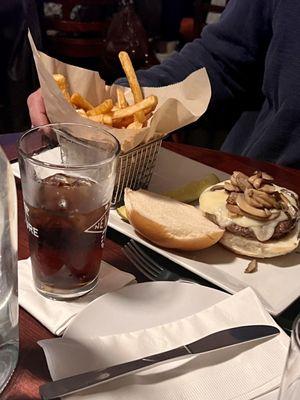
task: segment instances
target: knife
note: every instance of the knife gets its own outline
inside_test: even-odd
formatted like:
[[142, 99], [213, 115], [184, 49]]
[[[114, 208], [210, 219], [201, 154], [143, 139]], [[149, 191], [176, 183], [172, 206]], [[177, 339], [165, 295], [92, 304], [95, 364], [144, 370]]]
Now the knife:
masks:
[[198, 340], [171, 350], [149, 356], [109, 367], [110, 368], [95, 370], [65, 378], [52, 382], [40, 386], [40, 395], [43, 400], [50, 400], [65, 396], [96, 385], [113, 380], [119, 377], [123, 376], [148, 368], [153, 365], [184, 356], [205, 353], [219, 349], [225, 348], [238, 345], [242, 343], [249, 342], [264, 338], [270, 338], [280, 333], [279, 329], [273, 326], [265, 325], [251, 325], [247, 326], [242, 326], [224, 330], [211, 334]]

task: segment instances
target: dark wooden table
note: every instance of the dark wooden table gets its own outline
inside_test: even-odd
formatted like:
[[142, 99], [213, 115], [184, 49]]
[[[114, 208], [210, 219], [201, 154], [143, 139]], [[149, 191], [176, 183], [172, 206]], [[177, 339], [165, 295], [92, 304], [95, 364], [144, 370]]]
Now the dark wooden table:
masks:
[[[49, 374], [43, 352], [37, 344], [38, 340], [50, 338], [54, 336], [34, 318], [20, 307], [20, 349], [19, 362], [16, 371], [1, 398], [5, 400], [17, 400], [40, 399], [38, 392], [39, 385], [50, 380]], [[287, 187], [300, 193], [300, 171], [287, 168], [280, 166], [248, 159], [243, 157], [235, 156], [220, 152], [182, 144], [166, 142], [164, 147], [190, 158], [229, 173], [237, 169], [249, 174], [258, 169], [264, 170], [273, 176], [279, 184]], [[146, 280], [135, 269], [132, 264], [128, 261], [121, 251], [121, 246], [129, 239], [109, 228], [105, 245], [104, 260], [125, 271], [134, 273], [139, 281]], [[17, 179], [19, 222], [19, 259], [27, 258], [29, 254], [27, 235], [24, 222], [24, 214], [20, 183]], [[0, 143], [11, 160], [17, 158], [15, 142], [16, 135], [1, 135]], [[290, 325], [297, 312], [300, 311], [300, 304], [299, 299], [277, 319], [283, 325]]]

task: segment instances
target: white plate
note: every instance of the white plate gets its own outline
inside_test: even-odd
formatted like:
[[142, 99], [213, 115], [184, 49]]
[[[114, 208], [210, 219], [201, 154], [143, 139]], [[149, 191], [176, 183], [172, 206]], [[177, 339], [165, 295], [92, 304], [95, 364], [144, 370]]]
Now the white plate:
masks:
[[65, 338], [79, 339], [80, 337], [97, 336], [103, 336], [124, 333], [144, 329], [171, 322], [191, 315], [211, 306], [224, 299], [229, 295], [223, 292], [197, 284], [165, 281], [163, 282], [148, 282], [128, 286], [117, 291], [103, 295], [88, 305], [83, 312], [78, 314], [73, 320], [66, 330], [63, 336]]
[[[109, 293], [95, 300], [81, 313], [76, 316], [63, 335], [63, 339], [72, 339], [79, 342], [84, 341], [84, 338], [110, 335], [124, 333], [152, 327], [180, 319], [201, 311], [209, 307], [226, 298], [228, 294], [217, 290], [194, 284], [174, 282], [148, 282], [134, 285], [123, 288], [116, 292]], [[278, 392], [274, 391], [258, 398], [260, 400], [276, 400]]]
[[[112, 209], [109, 219], [109, 226], [141, 243], [187, 269], [215, 284], [231, 293], [235, 293], [249, 286], [253, 288], [268, 311], [273, 315], [278, 315], [300, 296], [300, 253], [294, 252], [288, 255], [258, 262], [258, 272], [251, 274], [245, 274], [244, 270], [249, 262], [247, 258], [239, 257], [218, 245], [199, 252], [180, 252], [167, 251], [157, 247], [139, 237], [128, 223], [122, 221], [116, 211]], [[228, 178], [228, 174], [192, 160], [162, 148], [159, 154], [158, 161], [148, 190], [156, 192], [162, 192], [173, 189], [192, 180], [198, 180], [213, 171], [221, 180]]]

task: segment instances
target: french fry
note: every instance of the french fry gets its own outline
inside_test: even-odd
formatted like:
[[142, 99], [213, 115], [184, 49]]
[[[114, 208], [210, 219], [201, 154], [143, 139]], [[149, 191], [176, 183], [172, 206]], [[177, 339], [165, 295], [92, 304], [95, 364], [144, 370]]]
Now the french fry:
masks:
[[143, 124], [138, 121], [134, 120], [136, 121], [134, 121], [125, 128], [129, 129], [141, 129], [143, 126]]
[[119, 54], [119, 58], [123, 69], [125, 73], [133, 95], [135, 103], [142, 101], [144, 97], [136, 75], [136, 74], [129, 56], [127, 52], [123, 51], [122, 50]]
[[145, 120], [143, 124], [141, 125], [144, 127], [145, 127], [148, 120], [152, 117], [153, 113], [151, 112], [147, 113], [146, 112], [145, 119]]
[[55, 81], [57, 85], [60, 89], [61, 90], [67, 90], [68, 88], [67, 80], [65, 76], [61, 74], [53, 74], [53, 78]]
[[[133, 94], [135, 104], [136, 103], [141, 102], [144, 98], [142, 91], [140, 86], [134, 69], [130, 58], [127, 52], [123, 51], [119, 52], [119, 57], [121, 64], [126, 76], [132, 92]], [[140, 109], [134, 116], [136, 120], [142, 123], [144, 122], [145, 118], [145, 114], [142, 109], [141, 111]]]
[[123, 109], [121, 108], [125, 108], [129, 105], [126, 99], [123, 91], [119, 88], [117, 88], [117, 100], [118, 108]]
[[64, 75], [60, 74], [53, 74], [53, 77], [55, 81], [57, 84], [57, 85], [61, 90], [66, 89], [67, 89], [67, 84], [66, 77]]
[[147, 111], [150, 112], [152, 111], [152, 109], [148, 110], [146, 109], [142, 111], [138, 111], [138, 112], [134, 114], [134, 117], [135, 121], [140, 122], [142, 124], [143, 124], [148, 120], [147, 115]]
[[53, 74], [53, 77], [57, 85], [68, 102], [70, 102], [70, 96], [68, 88], [68, 84], [65, 76], [61, 74]]
[[112, 99], [106, 99], [106, 100], [102, 102], [102, 103], [95, 107], [90, 110], [87, 111], [87, 115], [90, 116], [95, 116], [101, 114], [105, 114], [111, 111], [113, 107], [113, 103]]
[[94, 121], [97, 122], [111, 126], [112, 126], [113, 121], [112, 120], [112, 116], [109, 114], [97, 114], [99, 115], [89, 116], [88, 117], [89, 119]]
[[115, 103], [109, 98], [98, 105], [94, 106], [85, 98], [80, 93], [76, 92], [70, 96], [68, 89], [68, 83], [66, 77], [61, 74], [53, 74], [54, 80], [65, 97], [73, 106], [78, 114], [83, 117], [99, 123], [108, 125], [118, 129], [122, 129], [126, 128], [139, 130], [146, 126], [148, 121], [157, 105], [157, 97], [153, 95], [146, 98], [144, 97], [131, 61], [129, 55], [125, 52], [119, 52], [119, 58], [129, 83], [134, 99], [134, 104], [130, 106], [127, 101], [122, 88], [117, 88], [116, 93], [117, 99]]
[[88, 117], [87, 116], [86, 112], [82, 109], [76, 109], [76, 112], [80, 115], [84, 117]]
[[133, 116], [129, 116], [118, 120], [113, 121], [113, 127], [120, 129], [127, 128], [127, 126], [134, 122], [134, 118]]
[[156, 106], [158, 101], [156, 96], [152, 95], [139, 102], [123, 109], [122, 109], [115, 111], [112, 115], [112, 119], [113, 121], [127, 117], [135, 115], [137, 112], [142, 111], [144, 112], [147, 109], [153, 110]]
[[149, 108], [149, 113], [147, 113], [147, 108], [146, 110], [145, 121], [143, 124], [138, 121], [136, 121], [132, 115], [121, 119], [119, 120], [114, 120], [113, 123], [113, 127], [121, 129], [123, 128], [132, 129], [140, 129], [145, 126], [146, 126], [146, 123], [151, 116], [153, 115], [152, 112], [151, 113]]
[[80, 109], [84, 109], [86, 111], [90, 110], [94, 108], [92, 104], [86, 99], [78, 93], [76, 92], [72, 94], [71, 99], [71, 103], [75, 106]]

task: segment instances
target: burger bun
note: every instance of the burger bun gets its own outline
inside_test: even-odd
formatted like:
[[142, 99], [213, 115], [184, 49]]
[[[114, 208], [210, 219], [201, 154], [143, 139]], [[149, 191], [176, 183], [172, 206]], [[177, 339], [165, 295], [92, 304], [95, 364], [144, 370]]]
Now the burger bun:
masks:
[[126, 188], [124, 197], [127, 216], [130, 223], [140, 235], [157, 245], [166, 248], [191, 251], [203, 249], [211, 246], [218, 242], [225, 231], [202, 215], [202, 213], [195, 207], [177, 201], [173, 199], [144, 190], [140, 190], [136, 191]]
[[268, 258], [280, 256], [285, 255], [291, 252], [297, 248], [299, 244], [299, 224], [297, 224], [297, 227], [287, 235], [279, 240], [272, 240], [265, 242], [261, 242], [253, 239], [249, 239], [241, 236], [236, 235], [230, 232], [226, 231], [220, 241], [221, 244], [226, 248], [237, 254], [257, 258]]

